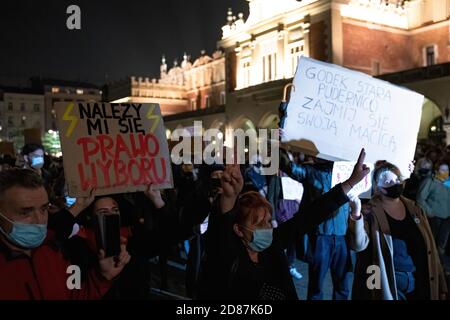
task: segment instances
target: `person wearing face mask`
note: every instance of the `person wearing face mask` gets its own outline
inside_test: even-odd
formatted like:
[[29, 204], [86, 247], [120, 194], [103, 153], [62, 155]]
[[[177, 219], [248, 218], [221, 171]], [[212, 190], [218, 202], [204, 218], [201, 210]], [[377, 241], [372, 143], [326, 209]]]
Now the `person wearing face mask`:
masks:
[[45, 163], [44, 156], [45, 150], [43, 146], [39, 144], [33, 143], [26, 143], [22, 149], [22, 155], [24, 162], [23, 168], [32, 170], [36, 172], [43, 180], [48, 194], [51, 202], [54, 203], [55, 201], [55, 193], [52, 186], [53, 184], [53, 178], [49, 171], [44, 168]]
[[42, 180], [35, 172], [28, 169], [11, 169], [0, 173], [0, 300], [38, 300], [99, 299], [110, 288], [113, 279], [118, 276], [130, 257], [123, 246], [121, 250], [121, 257], [116, 261], [111, 257], [106, 259], [103, 252], [98, 253], [96, 265], [88, 271], [85, 280], [81, 282], [81, 287], [76, 290], [69, 289], [67, 285], [68, 275], [67, 270], [72, 263], [65, 256], [59, 242], [56, 238], [55, 231], [48, 228], [48, 213], [49, 201]]
[[272, 208], [269, 202], [258, 192], [247, 192], [239, 195], [243, 187], [243, 179], [238, 164], [227, 165], [222, 178], [222, 194], [216, 203], [210, 217], [206, 241], [206, 258], [202, 275], [199, 298], [204, 299], [235, 299], [282, 300], [293, 300], [298, 299], [294, 284], [289, 271], [289, 265], [284, 250], [304, 233], [312, 229], [330, 216], [335, 210], [348, 201], [347, 195], [353, 187], [368, 174], [369, 170], [363, 163], [366, 153], [362, 150], [350, 178], [345, 182], [336, 186], [299, 212], [291, 219], [281, 224], [274, 229], [271, 223]]
[[[412, 201], [402, 196], [404, 185], [399, 169], [392, 164], [384, 161], [376, 163], [373, 175], [374, 195], [364, 209], [364, 215], [361, 214], [361, 201], [356, 197], [352, 198], [350, 203], [351, 211], [349, 220], [350, 240], [351, 248], [358, 252], [356, 262], [352, 296], [352, 300], [437, 300], [446, 298], [447, 290], [445, 276], [427, 218], [423, 210]], [[377, 267], [375, 275], [373, 266]]]
[[22, 154], [24, 161], [24, 167], [36, 171], [39, 175], [45, 179], [46, 171], [47, 170], [43, 169], [45, 163], [44, 158], [44, 148], [41, 144], [29, 143], [24, 145], [22, 149]]
[[440, 254], [443, 255], [445, 251], [446, 246], [450, 231], [450, 188], [445, 187], [441, 179], [442, 177], [438, 170], [434, 176], [429, 176], [421, 182], [417, 196], [417, 202], [424, 210], [428, 216], [431, 228]]
[[450, 188], [449, 165], [448, 167], [448, 164], [443, 162], [443, 163], [440, 164], [436, 173], [436, 178], [443, 183], [443, 185], [449, 188]]

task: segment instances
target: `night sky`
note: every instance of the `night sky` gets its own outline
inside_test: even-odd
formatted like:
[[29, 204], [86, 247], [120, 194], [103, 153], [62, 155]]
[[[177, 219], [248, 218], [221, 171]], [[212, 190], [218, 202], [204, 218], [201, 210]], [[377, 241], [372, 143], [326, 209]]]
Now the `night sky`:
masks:
[[[89, 82], [99, 85], [131, 75], [140, 76], [158, 77], [161, 55], [165, 54], [170, 68], [175, 58], [180, 62], [185, 51], [195, 59], [200, 55], [200, 50], [205, 49], [209, 55], [216, 49], [217, 42], [221, 37], [221, 26], [225, 25], [227, 8], [232, 6], [234, 15], [242, 11], [246, 19], [248, 15], [248, 4], [246, 0], [132, 0], [125, 1], [87, 0], [45, 0], [1, 1], [0, 18], [0, 85], [26, 85], [26, 80], [32, 76], [38, 76]], [[66, 8], [72, 4], [77, 4], [81, 9], [81, 30], [68, 30], [66, 26], [67, 17]]]

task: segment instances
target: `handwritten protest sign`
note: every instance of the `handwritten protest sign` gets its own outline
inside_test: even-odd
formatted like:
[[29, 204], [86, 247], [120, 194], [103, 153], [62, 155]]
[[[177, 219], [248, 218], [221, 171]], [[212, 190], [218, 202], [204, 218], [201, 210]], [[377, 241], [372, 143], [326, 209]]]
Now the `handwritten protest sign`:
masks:
[[56, 104], [57, 117], [63, 154], [64, 171], [69, 195], [73, 197], [87, 196], [92, 187], [96, 188], [96, 195], [130, 192], [145, 190], [149, 183], [153, 183], [155, 187], [160, 189], [172, 187], [171, 165], [166, 137], [160, 111], [159, 104], [121, 104], [74, 102], [62, 102]]
[[[350, 177], [356, 162], [341, 161], [337, 161], [333, 163], [332, 180], [332, 187], [347, 180]], [[352, 193], [359, 196], [361, 198], [367, 198], [367, 199], [371, 198], [372, 176], [371, 174], [367, 174], [364, 179], [352, 188]], [[374, 169], [374, 165], [370, 163], [365, 163], [370, 169], [371, 173]]]
[[374, 163], [378, 160], [387, 160], [398, 166], [404, 176], [409, 177], [408, 165], [414, 156], [424, 96], [407, 89], [392, 85], [387, 82], [373, 78], [365, 74], [304, 57], [300, 57], [294, 81], [295, 89], [292, 93], [287, 110], [287, 117], [284, 123], [284, 134], [281, 142], [287, 142], [307, 153], [332, 161], [346, 160], [351, 161], [357, 158], [361, 148], [365, 147], [367, 155], [366, 162]]
[[296, 200], [300, 202], [302, 198], [304, 190], [303, 185], [297, 181], [289, 177], [281, 177], [282, 189], [283, 195], [283, 199], [288, 200]]

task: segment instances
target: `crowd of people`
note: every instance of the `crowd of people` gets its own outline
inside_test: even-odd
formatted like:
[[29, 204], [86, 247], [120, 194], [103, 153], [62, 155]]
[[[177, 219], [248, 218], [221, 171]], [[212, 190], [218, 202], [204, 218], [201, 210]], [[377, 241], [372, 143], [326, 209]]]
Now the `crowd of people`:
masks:
[[[87, 197], [73, 199], [67, 194], [62, 159], [49, 156], [40, 144], [26, 144], [17, 159], [8, 155], [2, 155], [0, 166], [0, 299], [147, 299], [150, 293], [151, 259], [158, 257], [163, 289], [167, 289], [167, 262], [174, 255], [184, 252], [186, 296], [193, 299], [238, 299], [293, 300], [298, 299], [293, 279], [301, 279], [303, 275], [295, 267], [296, 258], [308, 263], [308, 300], [323, 300], [326, 273], [331, 272], [334, 300], [360, 299], [388, 300], [447, 299], [446, 266], [449, 259], [450, 207], [450, 184], [449, 173], [450, 149], [418, 144], [412, 175], [406, 179], [395, 165], [380, 159], [371, 173], [364, 163], [366, 152], [362, 149], [349, 180], [332, 187], [332, 162], [280, 149], [280, 167], [277, 175], [261, 175], [262, 162], [252, 164], [172, 165], [174, 189], [158, 190], [151, 184], [142, 192], [96, 196], [94, 188]], [[100, 246], [96, 237], [97, 217], [106, 215], [120, 215], [120, 251], [109, 257]], [[283, 199], [281, 179], [286, 175], [303, 184], [304, 192], [301, 201]], [[373, 186], [372, 199], [361, 201], [354, 192], [354, 186], [368, 174], [372, 175]], [[75, 289], [68, 285], [68, 266], [77, 266], [81, 272], [81, 286]], [[378, 275], [369, 286], [372, 266], [378, 267]]]

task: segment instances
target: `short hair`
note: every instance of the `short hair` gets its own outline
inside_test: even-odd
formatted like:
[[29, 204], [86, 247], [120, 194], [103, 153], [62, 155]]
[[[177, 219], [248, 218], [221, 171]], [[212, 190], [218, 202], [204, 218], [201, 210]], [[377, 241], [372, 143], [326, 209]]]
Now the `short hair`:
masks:
[[13, 168], [6, 170], [0, 172], [0, 197], [9, 189], [16, 186], [22, 187], [28, 189], [36, 189], [44, 186], [44, 182], [42, 179], [35, 171], [28, 169]]
[[[261, 208], [267, 209], [271, 215], [273, 210], [271, 205], [262, 195], [255, 191], [250, 191], [241, 195], [238, 201], [238, 208], [235, 220], [236, 223], [241, 225], [248, 221], [254, 212]], [[253, 224], [256, 222], [252, 219], [251, 223]]]
[[22, 155], [27, 155], [35, 151], [40, 149], [44, 151], [45, 151], [43, 145], [35, 143], [28, 143], [27, 145], [26, 143], [22, 149]]

